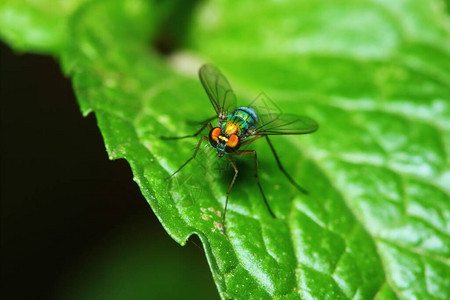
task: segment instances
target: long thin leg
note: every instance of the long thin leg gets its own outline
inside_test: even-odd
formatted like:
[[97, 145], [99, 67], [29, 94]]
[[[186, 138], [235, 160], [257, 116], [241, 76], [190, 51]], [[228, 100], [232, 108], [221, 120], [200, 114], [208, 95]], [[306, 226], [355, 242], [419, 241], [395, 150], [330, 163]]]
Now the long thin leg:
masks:
[[193, 159], [195, 158], [202, 142], [204, 140], [208, 141], [208, 138], [204, 136], [202, 136], [199, 141], [197, 146], [192, 156], [183, 164], [172, 174], [164, 179], [165, 180], [167, 180], [172, 177], [177, 173], [184, 167]]
[[227, 209], [229, 197], [229, 195], [234, 184], [236, 179], [239, 172], [238, 170], [235, 162], [231, 156], [232, 155], [227, 155], [227, 157], [229, 160], [231, 164], [234, 169], [235, 173], [228, 189], [226, 195], [226, 199], [223, 217], [222, 221], [222, 225], [223, 233], [226, 234], [225, 223], [225, 221]]
[[258, 136], [253, 137], [248, 140], [247, 140], [242, 143], [241, 143], [240, 147], [245, 146], [243, 145], [247, 145], [263, 137], [262, 135], [258, 135]]
[[295, 182], [292, 178], [287, 172], [282, 165], [276, 152], [271, 142], [268, 137], [269, 136], [265, 136], [266, 139], [270, 147], [270, 148], [273, 153], [278, 165], [280, 169], [284, 174], [290, 182], [293, 185], [301, 192], [305, 194], [308, 194], [308, 191], [303, 188]]
[[253, 154], [254, 156], [255, 176], [257, 183], [265, 204], [268, 210], [274, 219], [276, 217], [271, 208], [266, 198], [259, 179], [258, 172], [258, 167], [257, 152], [254, 150], [241, 150], [234, 153], [232, 154], [235, 155], [240, 155]]
[[217, 115], [215, 115], [213, 116], [201, 121], [187, 120], [187, 123], [193, 125], [201, 125], [206, 123], [210, 123], [213, 120], [218, 118]]
[[160, 136], [161, 139], [168, 140], [180, 139], [192, 137], [196, 137], [197, 136], [208, 126], [209, 126], [211, 130], [212, 126], [210, 122], [206, 122], [208, 123], [203, 124], [201, 128], [195, 133], [191, 135], [182, 136], [178, 137], [172, 137]]

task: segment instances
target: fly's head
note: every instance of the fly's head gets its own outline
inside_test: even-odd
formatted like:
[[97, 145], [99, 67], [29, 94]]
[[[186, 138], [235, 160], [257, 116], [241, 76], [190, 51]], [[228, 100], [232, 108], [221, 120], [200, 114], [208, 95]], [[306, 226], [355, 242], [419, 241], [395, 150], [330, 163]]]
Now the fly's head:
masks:
[[219, 127], [214, 127], [216, 128], [212, 128], [209, 134], [209, 141], [212, 146], [217, 149], [218, 155], [220, 158], [225, 154], [230, 154], [236, 152], [239, 148], [240, 144], [240, 140], [238, 135], [234, 134], [229, 135], [223, 130]]

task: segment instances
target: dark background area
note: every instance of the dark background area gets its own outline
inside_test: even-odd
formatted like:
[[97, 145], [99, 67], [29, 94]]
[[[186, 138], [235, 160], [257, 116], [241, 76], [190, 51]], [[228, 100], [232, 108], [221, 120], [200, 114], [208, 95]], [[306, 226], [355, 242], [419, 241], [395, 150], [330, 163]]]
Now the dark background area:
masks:
[[[82, 299], [90, 295], [102, 295], [104, 299], [116, 298], [143, 299], [211, 299], [218, 298], [204, 254], [197, 237], [185, 247], [178, 246], [166, 233], [156, 218], [134, 182], [128, 163], [123, 160], [109, 161], [94, 115], [83, 118], [76, 102], [69, 79], [64, 78], [56, 61], [50, 57], [26, 54], [18, 55], [1, 43], [0, 63], [1, 139], [1, 289], [2, 299]], [[117, 293], [118, 285], [123, 294]]]

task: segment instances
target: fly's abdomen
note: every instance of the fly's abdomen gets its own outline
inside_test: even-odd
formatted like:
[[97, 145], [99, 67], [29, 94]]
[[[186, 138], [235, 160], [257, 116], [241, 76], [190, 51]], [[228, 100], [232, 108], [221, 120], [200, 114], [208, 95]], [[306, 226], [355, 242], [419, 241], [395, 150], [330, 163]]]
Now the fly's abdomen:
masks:
[[225, 126], [225, 133], [228, 135], [237, 134], [235, 135], [241, 136], [245, 134], [248, 130], [256, 126], [258, 120], [256, 113], [252, 108], [246, 107], [240, 107], [227, 116], [227, 120]]

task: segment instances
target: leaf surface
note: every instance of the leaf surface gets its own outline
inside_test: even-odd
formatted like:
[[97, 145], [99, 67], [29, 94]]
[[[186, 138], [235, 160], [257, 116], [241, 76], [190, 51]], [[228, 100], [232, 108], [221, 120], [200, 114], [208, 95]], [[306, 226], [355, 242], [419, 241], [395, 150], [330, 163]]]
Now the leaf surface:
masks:
[[[43, 49], [51, 53], [57, 48], [65, 72], [70, 75], [83, 113], [95, 112], [109, 154], [112, 159], [125, 158], [131, 165], [135, 180], [165, 229], [179, 243], [183, 245], [191, 234], [198, 234], [203, 243], [212, 273], [222, 298], [333, 299], [449, 299], [450, 213], [449, 202], [450, 162], [450, 67], [449, 22], [442, 1], [338, 1], [261, 2], [257, 7], [252, 1], [203, 1], [193, 15], [190, 31], [183, 50], [166, 60], [148, 46], [158, 30], [159, 21], [172, 7], [148, 1], [109, 1], [87, 2], [71, 13], [62, 38], [55, 41], [65, 47], [46, 47], [44, 38], [33, 41], [30, 50]], [[274, 137], [272, 141], [289, 173], [309, 191], [309, 195], [300, 194], [281, 173], [267, 145], [261, 140], [251, 146], [258, 151], [260, 177], [269, 202], [277, 217], [273, 219], [265, 207], [254, 180], [251, 157], [239, 161], [239, 179], [231, 193], [227, 216], [228, 238], [220, 229], [226, 191], [234, 171], [205, 144], [195, 160], [170, 181], [163, 180], [191, 156], [198, 140], [164, 141], [159, 135], [179, 136], [193, 133], [199, 128], [188, 121], [206, 119], [215, 113], [195, 73], [197, 66], [192, 58], [217, 65], [227, 77], [235, 91], [240, 105], [246, 105], [263, 90], [286, 112], [310, 116], [319, 122], [319, 131], [311, 135]], [[17, 29], [3, 17], [1, 35], [13, 45], [28, 45], [26, 36], [36, 25]], [[16, 12], [28, 17], [34, 14], [25, 5]], [[52, 17], [62, 19], [62, 14], [56, 13]]]

